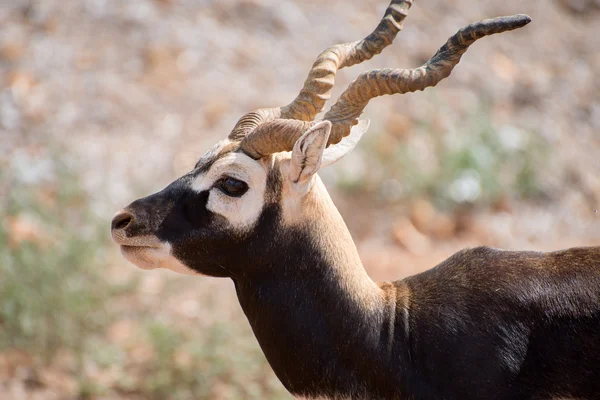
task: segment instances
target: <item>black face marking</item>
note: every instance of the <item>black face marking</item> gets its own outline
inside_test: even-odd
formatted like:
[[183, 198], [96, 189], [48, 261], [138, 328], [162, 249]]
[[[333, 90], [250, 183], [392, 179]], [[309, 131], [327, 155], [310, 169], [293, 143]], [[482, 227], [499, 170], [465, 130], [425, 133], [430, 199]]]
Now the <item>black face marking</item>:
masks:
[[[211, 223], [212, 214], [206, 210], [206, 204], [209, 195], [209, 191], [198, 192], [186, 190], [182, 196], [181, 201], [182, 207], [181, 211], [185, 220], [189, 223], [189, 227], [196, 227], [209, 226]], [[174, 230], [175, 228], [174, 224], [180, 222], [177, 217], [168, 215], [167, 216], [161, 225], [161, 228]], [[180, 210], [176, 209], [174, 214], [178, 214]]]
[[194, 167], [194, 170], [198, 173], [204, 173], [209, 170], [212, 165], [220, 158], [220, 152], [209, 151], [200, 158]]
[[265, 190], [265, 204], [280, 204], [281, 200], [282, 193], [283, 187], [283, 177], [280, 168], [277, 163], [269, 172], [267, 176], [267, 184]]
[[218, 159], [218, 155], [208, 155], [210, 156], [205, 156], [200, 159], [199, 160], [194, 167], [194, 175], [197, 175], [202, 174], [207, 172]]
[[214, 149], [208, 152], [201, 157], [196, 164], [194, 168], [195, 173], [198, 174], [207, 172], [214, 163], [219, 159], [226, 155], [239, 149], [239, 143], [231, 142], [218, 149]]

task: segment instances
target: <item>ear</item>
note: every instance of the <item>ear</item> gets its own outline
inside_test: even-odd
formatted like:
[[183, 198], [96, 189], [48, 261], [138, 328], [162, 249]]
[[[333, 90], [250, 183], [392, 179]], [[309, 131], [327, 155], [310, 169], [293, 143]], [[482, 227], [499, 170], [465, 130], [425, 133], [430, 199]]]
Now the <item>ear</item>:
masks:
[[295, 143], [292, 152], [290, 172], [290, 179], [294, 182], [299, 182], [308, 179], [318, 171], [321, 165], [323, 154], [328, 141], [332, 126], [331, 122], [327, 121], [323, 121], [318, 123], [300, 137]]
[[358, 143], [364, 134], [368, 129], [370, 124], [370, 120], [360, 120], [358, 124], [352, 127], [349, 135], [341, 140], [338, 144], [333, 145], [326, 149], [323, 154], [321, 168], [326, 167], [338, 161], [351, 151]]

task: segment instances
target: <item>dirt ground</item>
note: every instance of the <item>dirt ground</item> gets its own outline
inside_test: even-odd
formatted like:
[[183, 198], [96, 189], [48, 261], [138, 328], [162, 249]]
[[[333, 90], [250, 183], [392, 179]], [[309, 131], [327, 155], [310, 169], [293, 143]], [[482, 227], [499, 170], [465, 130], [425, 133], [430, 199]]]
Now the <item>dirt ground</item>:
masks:
[[[0, 168], [9, 168], [22, 153], [34, 158], [55, 148], [66, 149], [65, 158], [76, 160], [85, 191], [91, 194], [90, 210], [107, 223], [116, 211], [138, 197], [158, 190], [191, 168], [199, 156], [227, 134], [242, 114], [257, 107], [285, 105], [295, 97], [316, 55], [331, 44], [356, 40], [371, 32], [386, 8], [387, 0], [340, 1], [240, 0], [0, 0]], [[461, 248], [482, 245], [514, 249], [551, 250], [572, 246], [600, 244], [600, 53], [600, 2], [592, 0], [531, 1], [417, 0], [413, 6], [396, 41], [377, 58], [339, 72], [333, 99], [363, 70], [387, 67], [414, 67], [422, 64], [460, 27], [483, 18], [527, 12], [534, 21], [524, 29], [484, 39], [469, 50], [451, 76], [435, 88], [418, 93], [374, 99], [364, 115], [371, 120], [372, 144], [393, 140], [399, 146], [420, 140], [414, 132], [420, 130], [452, 140], [450, 133], [484, 103], [488, 121], [500, 135], [517, 130], [531, 132], [549, 148], [549, 156], [534, 166], [544, 195], [527, 199], [508, 190], [493, 204], [471, 204], [440, 210], [426, 194], [396, 200], [382, 199], [364, 185], [349, 190], [340, 184], [339, 176], [356, 174], [356, 159], [341, 162], [323, 176], [356, 241], [365, 267], [374, 280], [394, 280], [428, 269]], [[113, 323], [106, 334], [117, 344], [134, 338], [140, 315], [151, 316], [188, 332], [200, 332], [222, 325], [232, 327], [252, 340], [229, 281], [181, 278], [168, 271], [139, 271], [126, 263], [110, 245], [107, 249], [106, 277], [112, 281], [139, 280], [139, 288], [113, 307], [127, 310], [127, 316]], [[0, 399], [49, 399], [76, 398], [74, 374], [49, 366], [34, 385], [22, 366], [32, 365], [32, 356], [18, 348], [0, 352]], [[90, 399], [146, 398], [135, 391], [111, 390], [117, 372], [91, 368], [90, 377], [110, 388]], [[248, 398], [221, 382], [200, 398]], [[370, 163], [381, 155], [366, 146], [358, 150], [361, 162]], [[377, 186], [390, 184], [385, 178], [391, 165], [381, 164]], [[143, 345], [126, 353], [143, 365]], [[0, 196], [14, 190], [8, 182], [0, 182]]]

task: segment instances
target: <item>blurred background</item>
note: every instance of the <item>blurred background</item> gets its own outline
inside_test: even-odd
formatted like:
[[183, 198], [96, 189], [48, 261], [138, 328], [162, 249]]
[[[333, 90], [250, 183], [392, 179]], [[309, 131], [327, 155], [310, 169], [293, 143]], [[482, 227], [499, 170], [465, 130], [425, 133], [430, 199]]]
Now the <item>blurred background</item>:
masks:
[[[201, 154], [228, 133], [241, 114], [259, 107], [285, 105], [296, 96], [317, 53], [335, 43], [357, 40], [372, 31], [387, 6], [387, 0], [335, 1], [303, 0], [0, 0], [0, 399], [290, 399], [266, 363], [240, 309], [230, 280], [183, 278], [169, 271], [140, 271], [123, 260], [109, 239], [109, 221], [115, 212], [136, 198], [159, 190], [192, 167]], [[501, 248], [547, 250], [600, 243], [600, 4], [598, 0], [533, 0], [527, 1], [417, 0], [410, 11], [404, 30], [383, 54], [362, 65], [340, 71], [334, 98], [363, 70], [384, 67], [414, 67], [423, 63], [460, 27], [483, 18], [527, 12], [534, 20], [527, 28], [481, 40], [469, 50], [450, 78], [426, 92], [374, 99], [366, 111], [372, 127], [356, 151], [322, 175], [349, 226], [370, 275], [377, 280], [393, 280], [427, 269], [463, 247], [485, 244]]]

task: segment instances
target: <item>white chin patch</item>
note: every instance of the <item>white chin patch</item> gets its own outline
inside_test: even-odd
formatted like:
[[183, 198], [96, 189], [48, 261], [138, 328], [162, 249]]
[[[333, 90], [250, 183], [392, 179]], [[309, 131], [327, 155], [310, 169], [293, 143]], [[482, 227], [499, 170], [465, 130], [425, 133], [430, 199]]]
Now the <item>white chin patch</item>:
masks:
[[130, 262], [141, 269], [148, 270], [159, 268], [168, 269], [178, 273], [189, 275], [201, 275], [201, 274], [183, 264], [171, 254], [171, 246], [168, 242], [157, 247], [127, 246], [121, 245], [121, 254]]

